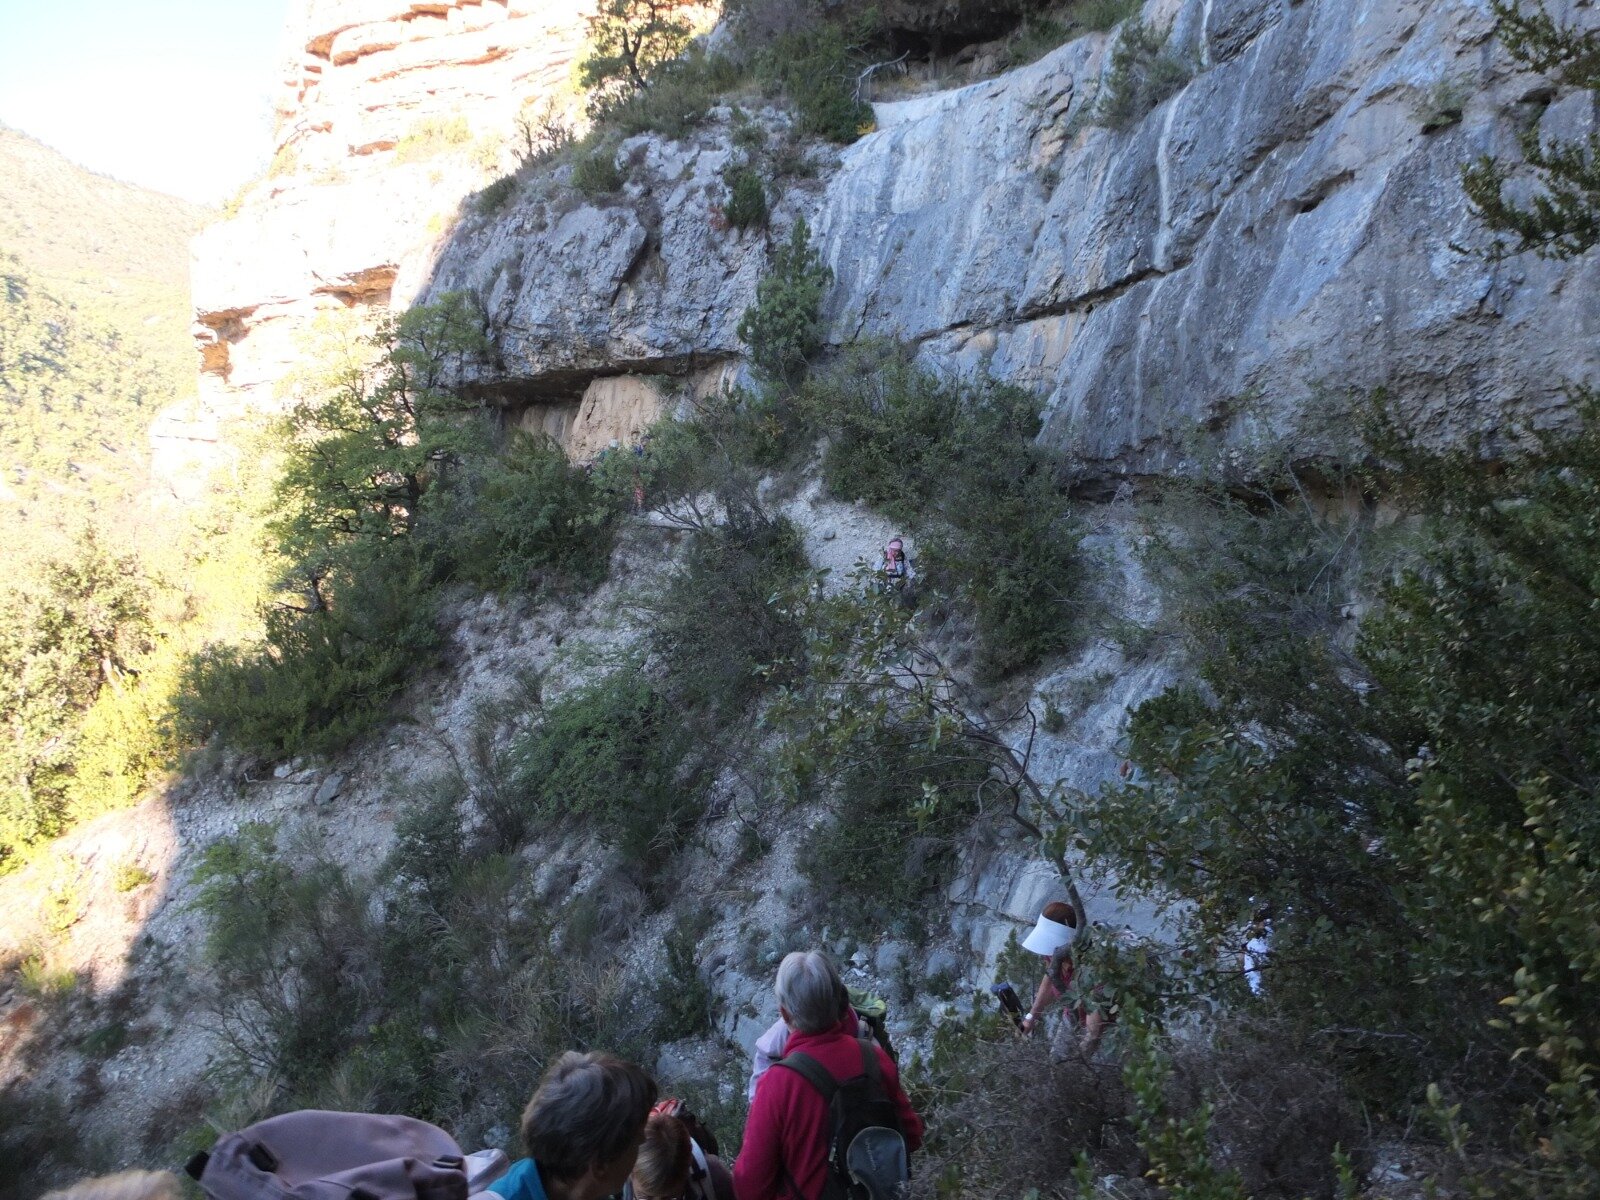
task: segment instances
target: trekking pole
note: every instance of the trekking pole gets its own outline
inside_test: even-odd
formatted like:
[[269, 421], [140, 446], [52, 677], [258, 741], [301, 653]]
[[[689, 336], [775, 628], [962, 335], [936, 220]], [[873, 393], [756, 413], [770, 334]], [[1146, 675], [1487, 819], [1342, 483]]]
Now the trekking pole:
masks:
[[1013, 985], [1009, 981], [992, 985], [990, 990], [997, 998], [1002, 1007], [1011, 1017], [1019, 1031], [1023, 1029], [1024, 1012], [1021, 1002]]

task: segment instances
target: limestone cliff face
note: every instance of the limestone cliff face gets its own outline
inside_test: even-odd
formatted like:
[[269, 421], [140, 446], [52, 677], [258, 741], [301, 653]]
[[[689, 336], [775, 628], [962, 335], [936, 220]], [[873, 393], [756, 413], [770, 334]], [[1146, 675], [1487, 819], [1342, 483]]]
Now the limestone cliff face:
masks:
[[[1047, 439], [1102, 477], [1183, 469], [1197, 429], [1236, 445], [1270, 434], [1309, 454], [1327, 448], [1328, 419], [1350, 396], [1386, 386], [1418, 425], [1443, 442], [1554, 416], [1564, 380], [1600, 377], [1597, 255], [1563, 265], [1525, 256], [1497, 265], [1457, 248], [1482, 244], [1459, 187], [1459, 164], [1484, 151], [1514, 155], [1517, 128], [1534, 119], [1572, 133], [1593, 120], [1581, 103], [1510, 67], [1483, 0], [1148, 0], [1144, 15], [1197, 70], [1181, 92], [1124, 130], [1086, 120], [1107, 67], [1111, 38], [1087, 35], [1023, 69], [967, 87], [876, 106], [878, 130], [845, 150], [812, 147], [816, 178], [779, 184], [771, 232], [737, 232], [719, 220], [720, 172], [732, 153], [726, 121], [679, 142], [632, 138], [617, 155], [627, 182], [619, 195], [590, 202], [566, 184], [567, 167], [528, 181], [495, 216], [457, 215], [460, 198], [488, 177], [469, 149], [408, 161], [406, 134], [444, 116], [465, 120], [470, 138], [509, 131], [516, 107], [564, 79], [580, 36], [580, 3], [398, 3], [393, 0], [321, 0], [306, 6], [281, 129], [291, 173], [262, 185], [237, 217], [207, 231], [196, 245], [195, 292], [209, 395], [221, 403], [268, 392], [296, 358], [296, 340], [316, 313], [471, 289], [482, 300], [498, 353], [470, 382], [584, 451], [643, 424], [654, 411], [649, 377], [687, 377], [706, 388], [740, 365], [736, 328], [775, 241], [803, 214], [836, 276], [826, 309], [832, 342], [882, 335], [916, 342], [929, 363], [1016, 380], [1048, 397]], [[1466, 96], [1460, 120], [1438, 118], [1438, 95]]]
[[[1459, 188], [1459, 165], [1484, 151], [1514, 155], [1518, 122], [1539, 117], [1547, 85], [1512, 70], [1479, 0], [1151, 0], [1145, 19], [1171, 28], [1171, 52], [1194, 59], [1198, 73], [1180, 93], [1126, 130], [1100, 128], [1083, 119], [1107, 65], [1109, 39], [1089, 35], [1016, 72], [960, 89], [877, 107], [878, 130], [840, 153], [820, 148], [821, 181], [784, 185], [773, 241], [796, 213], [808, 217], [836, 280], [826, 307], [833, 342], [880, 335], [918, 342], [926, 359], [954, 370], [984, 369], [1048, 396], [1047, 438], [1104, 476], [1179, 469], [1199, 428], [1239, 443], [1269, 433], [1311, 453], [1326, 447], [1325, 418], [1350, 395], [1387, 386], [1419, 426], [1442, 441], [1548, 416], [1561, 402], [1561, 380], [1597, 377], [1599, 259], [1556, 265], [1527, 256], [1496, 266], [1455, 247], [1483, 244]], [[442, 252], [431, 288], [475, 288], [503, 352], [483, 383], [568, 404], [589, 380], [625, 371], [670, 373], [739, 354], [733, 327], [753, 295], [768, 244], [758, 236], [717, 228], [717, 173], [731, 152], [725, 130], [710, 129], [685, 144], [638, 139], [621, 148], [628, 181], [621, 198], [589, 206], [551, 184], [531, 187], [497, 220], [465, 224]], [[1449, 89], [1469, 95], [1461, 120], [1439, 126], [1432, 98]], [[1558, 97], [1541, 119], [1570, 129], [1588, 120], [1574, 98]]]
[[304, 353], [303, 342], [320, 313], [386, 305], [422, 279], [463, 197], [506, 169], [516, 116], [525, 103], [563, 94], [582, 41], [584, 3], [569, 0], [301, 0], [291, 18], [273, 173], [244, 196], [235, 215], [205, 230], [194, 245], [193, 277], [203, 401], [222, 413], [252, 401], [267, 402]]
[[[1482, 243], [1458, 185], [1460, 163], [1486, 151], [1514, 155], [1515, 119], [1537, 81], [1510, 73], [1484, 5], [1472, 0], [1313, 0], [1189, 0], [1147, 6], [1147, 17], [1172, 24], [1172, 47], [1196, 57], [1201, 70], [1182, 92], [1128, 131], [1070, 131], [1104, 66], [1100, 39], [1077, 41], [1022, 72], [957, 93], [879, 109], [883, 131], [848, 151], [816, 220], [839, 282], [830, 305], [836, 339], [878, 332], [921, 342], [929, 358], [956, 368], [981, 366], [1048, 395], [1047, 439], [1090, 461], [1146, 472], [1180, 467], [1187, 433], [1201, 427], [1241, 439], [1266, 430], [1314, 451], [1322, 442], [1318, 423], [1341, 392], [1387, 387], [1419, 427], [1447, 440], [1541, 413], [1559, 401], [1562, 377], [1596, 375], [1598, 258], [1564, 266], [1526, 258], [1497, 267], [1451, 248]], [[1431, 132], [1430, 96], [1444, 83], [1470, 94], [1461, 123]]]

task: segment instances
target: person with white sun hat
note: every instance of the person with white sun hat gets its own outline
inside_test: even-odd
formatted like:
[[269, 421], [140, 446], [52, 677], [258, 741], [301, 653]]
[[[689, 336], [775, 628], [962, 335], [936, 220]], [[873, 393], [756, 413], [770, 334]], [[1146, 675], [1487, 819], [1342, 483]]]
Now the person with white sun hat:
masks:
[[[1037, 990], [1033, 1005], [1020, 1022], [1023, 1035], [1031, 1034], [1052, 1005], [1070, 989], [1074, 973], [1071, 947], [1077, 932], [1077, 916], [1071, 904], [1055, 900], [1045, 906], [1034, 928], [1022, 942], [1022, 948], [1046, 959], [1046, 970]], [[1104, 1033], [1107, 1017], [1081, 1003], [1065, 1017], [1053, 1048], [1064, 1053], [1071, 1038], [1071, 1031], [1081, 1026], [1084, 1031], [1081, 1047], [1084, 1054], [1092, 1056]]]

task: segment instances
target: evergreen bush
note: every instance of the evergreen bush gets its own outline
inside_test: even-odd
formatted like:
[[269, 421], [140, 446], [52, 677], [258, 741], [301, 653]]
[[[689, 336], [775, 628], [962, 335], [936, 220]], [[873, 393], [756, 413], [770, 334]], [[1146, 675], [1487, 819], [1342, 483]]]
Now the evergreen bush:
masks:
[[[210, 1017], [223, 1036], [219, 1078], [253, 1082], [254, 1114], [308, 1107], [401, 1112], [450, 1127], [465, 1141], [487, 1142], [492, 1128], [513, 1126], [543, 1063], [569, 1048], [599, 1048], [641, 1057], [648, 1024], [633, 998], [647, 989], [610, 964], [597, 968], [555, 958], [548, 919], [528, 894], [520, 860], [465, 846], [447, 835], [459, 825], [446, 820], [443, 836], [424, 827], [443, 814], [435, 796], [400, 816], [406, 842], [373, 875], [352, 875], [306, 844], [285, 844], [271, 827], [250, 826], [210, 847], [194, 877], [216, 986], [209, 991]], [[428, 949], [428, 971], [414, 970], [418, 945]]]
[[729, 193], [722, 209], [730, 226], [741, 229], [765, 227], [769, 214], [765, 182], [758, 171], [748, 164], [742, 164], [725, 170], [722, 176]]
[[810, 231], [802, 217], [791, 230], [789, 239], [774, 252], [769, 269], [758, 284], [756, 303], [742, 315], [737, 331], [740, 340], [748, 347], [751, 360], [757, 371], [774, 383], [793, 382], [822, 347], [821, 305], [832, 275], [810, 244]]
[[872, 107], [857, 98], [856, 76], [867, 63], [859, 48], [872, 40], [877, 31], [873, 12], [869, 11], [847, 24], [814, 17], [781, 33], [755, 56], [756, 76], [770, 89], [781, 93], [795, 108], [800, 133], [841, 144], [852, 143], [873, 125]]
[[785, 680], [800, 652], [801, 638], [794, 607], [795, 592], [803, 586], [805, 559], [798, 533], [787, 520], [769, 518], [759, 510], [734, 510], [725, 524], [693, 536], [681, 565], [658, 591], [640, 606], [649, 623], [649, 639], [662, 671], [663, 685], [682, 721], [699, 729], [706, 745], [720, 734], [746, 722], [762, 691]]
[[598, 147], [580, 157], [573, 166], [571, 174], [571, 185], [587, 197], [594, 199], [620, 191], [623, 183], [623, 176], [616, 164], [616, 149], [610, 142], [602, 142]]
[[598, 127], [605, 136], [624, 137], [650, 133], [681, 140], [705, 123], [712, 109], [745, 78], [743, 69], [726, 56], [708, 54], [693, 45], [681, 57], [657, 66], [649, 75], [650, 87], [619, 94], [605, 103], [597, 112]]
[[809, 381], [800, 396], [803, 407], [829, 439], [822, 472], [833, 495], [870, 504], [907, 524], [927, 530], [924, 573], [970, 599], [977, 619], [983, 673], [997, 679], [1069, 644], [1077, 626], [1078, 536], [1066, 501], [1054, 483], [1050, 463], [1033, 442], [1040, 425], [1037, 400], [1017, 387], [946, 380], [916, 367], [895, 347], [861, 346]]
[[701, 814], [703, 802], [699, 789], [680, 775], [692, 748], [690, 732], [658, 686], [638, 668], [624, 667], [547, 705], [540, 725], [517, 741], [512, 752], [515, 774], [532, 813], [553, 820], [576, 817], [590, 824], [600, 836], [635, 862], [659, 866]]
[[[1193, 961], [1214, 964], [1190, 985], [1207, 995], [1239, 988], [1238, 959], [1249, 930], [1271, 926], [1264, 1003], [1336, 1063], [1370, 1106], [1399, 1116], [1422, 1101], [1431, 1082], [1458, 1102], [1453, 1119], [1478, 1131], [1483, 1153], [1506, 1157], [1495, 1178], [1513, 1194], [1579, 1195], [1599, 1177], [1600, 1143], [1586, 1133], [1600, 1107], [1584, 1078], [1599, 1035], [1587, 997], [1600, 911], [1589, 897], [1595, 877], [1600, 746], [1592, 710], [1600, 673], [1591, 615], [1600, 600], [1600, 531], [1592, 520], [1600, 484], [1600, 421], [1587, 401], [1577, 435], [1547, 438], [1488, 477], [1469, 454], [1434, 456], [1397, 441], [1385, 447], [1407, 496], [1429, 516], [1412, 568], [1393, 574], [1353, 650], [1338, 634], [1357, 536], [1305, 505], [1252, 507], [1231, 495], [1213, 498], [1230, 535], [1186, 540], [1172, 566], [1192, 590], [1179, 606], [1205, 689], [1177, 688], [1139, 707], [1131, 724], [1130, 753], [1147, 780], [1085, 802], [1078, 836], [1133, 884], [1162, 890], [1191, 904], [1184, 931]], [[1518, 1158], [1532, 1137], [1563, 1146]]]
[[1093, 118], [1097, 123], [1119, 130], [1132, 126], [1187, 84], [1194, 74], [1194, 66], [1165, 48], [1169, 33], [1134, 19], [1123, 25], [1112, 53], [1110, 67], [1103, 80], [1093, 108]]
[[473, 200], [474, 209], [480, 216], [489, 217], [499, 212], [517, 192], [519, 178], [513, 173], [502, 176], [477, 192]]
[[829, 919], [867, 935], [892, 927], [915, 939], [926, 929], [920, 915], [943, 894], [961, 837], [968, 833], [978, 811], [977, 788], [988, 773], [985, 765], [956, 745], [939, 746], [933, 724], [889, 722], [865, 730], [831, 760], [828, 777], [809, 782], [824, 785], [816, 794], [827, 795], [832, 814], [803, 841], [796, 863], [824, 902]]
[[537, 591], [540, 579], [548, 578], [578, 587], [591, 587], [605, 577], [612, 543], [614, 509], [584, 470], [571, 464], [562, 449], [547, 438], [518, 433], [500, 453], [471, 461], [424, 503], [423, 532], [442, 557], [448, 556], [458, 577], [482, 589]]
[[198, 653], [187, 667], [175, 708], [179, 737], [193, 745], [217, 735], [237, 749], [268, 759], [334, 752], [384, 719], [388, 705], [413, 674], [431, 662], [438, 643], [434, 566], [404, 550], [382, 555], [362, 556], [332, 577], [333, 604], [310, 612], [275, 606], [266, 613], [261, 644], [252, 646], [215, 645]]

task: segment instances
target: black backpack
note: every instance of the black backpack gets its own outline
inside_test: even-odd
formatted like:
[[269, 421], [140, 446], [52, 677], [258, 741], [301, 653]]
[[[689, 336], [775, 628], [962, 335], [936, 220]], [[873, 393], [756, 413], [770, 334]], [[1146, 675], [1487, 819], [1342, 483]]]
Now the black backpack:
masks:
[[902, 1186], [909, 1178], [908, 1155], [897, 1109], [885, 1086], [873, 1041], [857, 1038], [862, 1058], [862, 1074], [839, 1082], [817, 1060], [799, 1051], [791, 1053], [773, 1063], [798, 1073], [824, 1098], [830, 1112], [827, 1181], [820, 1200], [895, 1200]]

